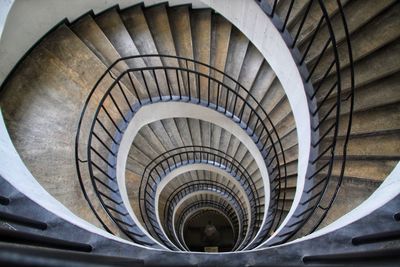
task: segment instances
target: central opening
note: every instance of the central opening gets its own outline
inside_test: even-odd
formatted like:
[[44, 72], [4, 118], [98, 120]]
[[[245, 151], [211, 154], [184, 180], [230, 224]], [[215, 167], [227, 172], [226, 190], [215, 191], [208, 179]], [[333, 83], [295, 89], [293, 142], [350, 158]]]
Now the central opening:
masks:
[[225, 216], [215, 211], [210, 210], [208, 211], [204, 211], [191, 217], [186, 223], [183, 231], [183, 235], [186, 246], [190, 251], [203, 252], [227, 252], [232, 251], [236, 240], [232, 226], [232, 225]]

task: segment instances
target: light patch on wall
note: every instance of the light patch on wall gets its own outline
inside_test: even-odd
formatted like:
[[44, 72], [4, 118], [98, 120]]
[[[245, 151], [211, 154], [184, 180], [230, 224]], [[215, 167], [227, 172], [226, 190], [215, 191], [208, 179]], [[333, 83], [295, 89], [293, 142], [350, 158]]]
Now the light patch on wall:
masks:
[[1, 38], [7, 17], [12, 6], [15, 0], [0, 0], [0, 38]]

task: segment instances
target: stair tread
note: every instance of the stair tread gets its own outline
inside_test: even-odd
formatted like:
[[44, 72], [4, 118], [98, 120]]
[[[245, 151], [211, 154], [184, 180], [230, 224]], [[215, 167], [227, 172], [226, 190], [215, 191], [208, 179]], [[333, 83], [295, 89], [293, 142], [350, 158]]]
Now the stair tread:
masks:
[[[398, 142], [400, 136], [399, 132], [390, 134], [370, 136], [354, 137], [350, 136], [347, 148], [347, 156], [363, 156], [386, 157], [400, 157], [400, 142]], [[337, 140], [338, 147], [342, 147], [343, 143], [343, 139]], [[342, 155], [343, 150], [339, 150], [334, 154], [338, 156]], [[321, 146], [321, 151], [324, 150], [324, 146]]]
[[[213, 13], [212, 18], [210, 53], [210, 65], [220, 71], [224, 72], [227, 60], [230, 40], [231, 36], [232, 26], [226, 19], [221, 16], [217, 14]], [[214, 83], [211, 90], [211, 98], [214, 104], [216, 103], [217, 93], [217, 88], [218, 84]], [[223, 75], [217, 72], [211, 71], [210, 75], [219, 81], [223, 80]]]
[[[400, 128], [398, 127], [400, 118], [399, 114], [400, 110], [398, 103], [395, 103], [359, 112], [353, 114], [351, 134], [365, 134], [377, 132], [382, 132], [394, 130], [398, 130]], [[345, 136], [347, 128], [348, 120], [348, 116], [343, 116], [345, 117], [340, 117], [340, 121], [339, 136]], [[326, 125], [333, 122], [332, 120], [326, 122], [321, 129], [321, 132], [325, 132]]]
[[[397, 58], [392, 56], [392, 55], [400, 53], [400, 39], [397, 39], [376, 51], [367, 57], [355, 62], [354, 66], [355, 74], [355, 86], [358, 87], [365, 85], [381, 78], [400, 71], [399, 65], [397, 62]], [[331, 75], [326, 79], [324, 83], [319, 90], [317, 94], [318, 101], [321, 101], [328, 91], [333, 83], [334, 78], [335, 80], [335, 75]], [[350, 86], [349, 72], [349, 68], [345, 68], [345, 69], [341, 71], [342, 86], [342, 90], [347, 90]]]
[[[380, 12], [393, 3], [393, 0], [389, 0], [379, 1], [379, 3], [375, 3], [375, 1], [369, 0], [372, 3], [368, 4], [364, 4], [365, 1], [349, 1], [349, 4], [344, 6], [344, 11], [346, 15], [348, 12], [353, 15], [346, 17], [346, 20], [350, 33], [361, 26], [375, 16]], [[312, 50], [309, 52], [307, 57], [308, 59], [315, 58], [319, 52], [322, 48], [327, 38], [327, 34], [319, 34], [315, 40], [315, 44]], [[336, 40], [339, 41], [345, 36], [343, 28], [341, 21], [341, 17], [339, 15], [334, 16], [331, 22], [335, 35]], [[326, 33], [327, 33], [327, 29], [320, 31]]]
[[113, 8], [95, 17], [96, 22], [107, 37], [121, 56], [121, 57], [125, 57], [129, 56], [138, 55], [140, 54], [137, 48], [124, 25], [116, 9]]
[[[3, 114], [11, 137], [18, 152], [33, 175], [37, 178], [39, 183], [57, 199], [77, 215], [98, 226], [99, 224], [87, 205], [81, 194], [76, 194], [81, 190], [78, 181], [70, 178], [76, 175], [75, 159], [74, 152], [75, 142], [76, 126], [86, 97], [96, 81], [96, 75], [101, 75], [105, 70], [105, 66], [79, 38], [65, 25], [61, 25], [45, 37], [29, 54], [4, 86], [4, 93], [0, 99]], [[43, 162], [46, 162], [46, 168], [43, 168]]]
[[[351, 42], [353, 54], [353, 59], [355, 62], [363, 58], [367, 57], [375, 51], [398, 38], [400, 34], [398, 33], [397, 29], [400, 25], [400, 20], [398, 19], [400, 10], [400, 5], [393, 5], [387, 8], [387, 2], [382, 1], [380, 4], [384, 4], [385, 9], [381, 10], [380, 7], [374, 7], [374, 12], [381, 12], [377, 16], [372, 19], [365, 14], [362, 14], [362, 17], [367, 18], [368, 22], [351, 33]], [[323, 75], [326, 68], [322, 67], [329, 65], [328, 59], [331, 60], [333, 53], [330, 47], [320, 62], [320, 67], [317, 68], [313, 76], [315, 80], [319, 80]], [[349, 59], [346, 55], [347, 51], [347, 43], [344, 41], [338, 44], [338, 51], [341, 58], [341, 68], [347, 67], [349, 63]], [[316, 56], [306, 64], [313, 65], [316, 60]]]
[[103, 61], [106, 66], [110, 65], [119, 58], [121, 57], [117, 50], [113, 46], [103, 32], [96, 23], [91, 15], [87, 15], [76, 21], [70, 27], [89, 48]]
[[[346, 160], [346, 167], [344, 175], [345, 176], [376, 181], [382, 181], [386, 178], [396, 165], [398, 161], [396, 160], [388, 160], [374, 161], [364, 160], [360, 161]], [[335, 161], [332, 172], [333, 175], [338, 176], [340, 173], [340, 164]]]
[[[354, 102], [353, 113], [357, 113], [368, 110], [392, 104], [393, 103], [400, 102], [400, 89], [399, 85], [400, 78], [399, 73], [395, 73], [390, 75], [371, 82], [355, 89], [355, 96]], [[336, 100], [335, 96], [331, 98], [329, 98], [321, 108], [320, 114], [326, 114], [328, 108], [332, 106]], [[347, 115], [349, 110], [350, 101], [346, 101], [341, 104], [343, 112], [341, 112], [341, 116]], [[329, 118], [333, 118], [334, 114], [327, 117]], [[342, 94], [346, 95], [347, 91]]]

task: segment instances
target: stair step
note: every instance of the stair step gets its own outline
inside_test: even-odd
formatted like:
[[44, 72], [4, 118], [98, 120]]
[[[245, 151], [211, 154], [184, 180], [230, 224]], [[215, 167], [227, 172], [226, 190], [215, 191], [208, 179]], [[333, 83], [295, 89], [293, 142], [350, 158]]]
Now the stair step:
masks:
[[[142, 5], [137, 5], [130, 8], [120, 11], [120, 15], [125, 26], [130, 35], [130, 36], [138, 50], [141, 55], [152, 54], [158, 54], [158, 52], [148, 25], [142, 9]], [[160, 58], [152, 58], [144, 59], [147, 65], [161, 65]]]
[[276, 130], [279, 136], [284, 136], [293, 130], [297, 129], [296, 128], [296, 126], [293, 114], [291, 111], [289, 114], [288, 114], [283, 118], [276, 124], [275, 125]]
[[266, 113], [269, 114], [272, 110], [281, 100], [285, 95], [284, 89], [277, 78], [275, 78], [267, 92], [261, 101], [261, 105], [265, 108]]
[[[95, 225], [99, 225], [98, 221], [93, 214], [83, 197], [78, 180], [70, 178], [76, 176], [75, 157], [74, 153], [76, 128], [83, 105], [89, 92], [98, 78], [105, 70], [105, 66], [79, 38], [66, 25], [61, 25], [43, 39], [39, 45], [34, 48], [4, 86], [4, 91], [0, 101], [5, 120], [11, 137], [17, 150], [32, 174], [45, 189], [74, 213]], [[89, 122], [85, 120], [82, 127], [85, 129], [89, 128]], [[112, 79], [105, 79], [105, 85], [109, 86]], [[42, 162], [46, 162], [45, 169]]]
[[[193, 51], [194, 59], [198, 61], [206, 64], [210, 64], [210, 56], [211, 34], [211, 9], [202, 9], [200, 10], [192, 10], [190, 20], [190, 24], [192, 32], [192, 37]], [[206, 75], [210, 75], [208, 67], [200, 66], [195, 70]], [[200, 90], [202, 99], [207, 99], [207, 90]], [[200, 78], [200, 84], [204, 86], [209, 81], [205, 78]], [[199, 90], [199, 88], [196, 89]]]
[[[120, 16], [117, 11], [116, 8], [112, 8], [96, 16], [95, 20], [96, 22], [107, 37], [121, 56], [122, 57], [132, 56], [135, 55], [139, 55], [139, 52], [123, 23]], [[141, 65], [144, 66], [144, 64]]]
[[[398, 38], [400, 34], [396, 30], [400, 25], [400, 21], [399, 17], [400, 13], [400, 4], [392, 4], [388, 6], [388, 3], [393, 3], [393, 1], [381, 1], [379, 6], [364, 4], [361, 9], [359, 4], [355, 8], [360, 12], [351, 11], [351, 14], [359, 13], [359, 19], [356, 15], [350, 19], [350, 28], [351, 26], [351, 20], [357, 19], [364, 22], [361, 18], [368, 19], [368, 22], [359, 28], [351, 33], [351, 42], [354, 61], [357, 61], [368, 56], [375, 51]], [[317, 68], [313, 76], [318, 78], [314, 78], [317, 80], [322, 77], [325, 70], [322, 66], [328, 66], [333, 55], [332, 49], [329, 49], [324, 57], [320, 62], [321, 68]], [[347, 51], [347, 43], [343, 41], [338, 46], [339, 55], [342, 56], [341, 67], [344, 68], [349, 64], [348, 57], [341, 55], [346, 55]], [[361, 12], [366, 11], [362, 9], [365, 8], [370, 9], [367, 11], [375, 13], [380, 12], [377, 16], [368, 16]], [[308, 65], [313, 65], [317, 58], [314, 58]]]
[[118, 52], [113, 46], [104, 33], [96, 23], [91, 15], [85, 15], [73, 23], [70, 27], [74, 32], [91, 50], [104, 64], [104, 65], [108, 66], [122, 56]]
[[[288, 20], [287, 26], [289, 29], [293, 25], [297, 18], [302, 12], [307, 5], [307, 1], [293, 1], [293, 7], [292, 5], [290, 16]], [[282, 0], [280, 1], [279, 1], [276, 7], [276, 13], [282, 19], [283, 23], [285, 19], [288, 12], [289, 6], [292, 2], [289, 0]]]
[[[397, 164], [398, 160], [382, 160], [378, 161], [372, 160], [347, 160], [346, 163], [345, 176], [376, 181], [383, 181], [389, 174]], [[340, 175], [341, 165], [335, 160], [333, 167], [332, 174], [336, 176]]]
[[[391, 133], [381, 134], [377, 133], [376, 135], [364, 136], [350, 136], [347, 148], [347, 154], [349, 157], [356, 156], [368, 158], [371, 157], [379, 158], [390, 157], [400, 157], [400, 144], [398, 141], [400, 136], [400, 132], [389, 132]], [[340, 139], [336, 142], [339, 147], [343, 147], [344, 140]], [[343, 150], [339, 150], [334, 154], [338, 156], [342, 155]], [[322, 145], [320, 150], [323, 151], [325, 147]]]
[[[398, 103], [393, 103], [395, 104], [390, 104], [376, 108], [354, 113], [353, 116], [352, 123], [351, 134], [365, 134], [377, 132], [383, 132], [387, 131], [398, 130], [398, 127], [400, 119], [400, 107]], [[349, 117], [345, 116], [340, 118], [339, 136], [345, 136], [347, 130], [348, 118]], [[330, 123], [333, 123], [333, 121], [329, 119], [321, 128], [321, 133], [326, 132], [326, 129]]]
[[193, 44], [190, 19], [191, 15], [189, 10], [189, 6], [183, 5], [185, 6], [170, 7], [168, 10], [168, 15], [171, 27], [173, 29], [172, 33], [175, 46], [176, 47], [177, 55], [187, 58], [194, 58], [193, 53]]
[[[355, 62], [354, 66], [355, 74], [355, 86], [358, 87], [365, 85], [381, 78], [400, 71], [400, 68], [396, 58], [392, 56], [399, 53], [400, 53], [400, 39], [397, 39], [376, 51], [367, 57]], [[317, 94], [317, 98], [320, 102], [327, 93], [332, 85], [335, 78], [335, 75], [328, 77], [323, 84]], [[342, 87], [343, 90], [347, 90], [350, 86], [349, 70], [350, 69], [346, 68], [341, 71]]]
[[[377, 5], [375, 1], [369, 0], [370, 3], [365, 3], [366, 1], [359, 1], [349, 1], [347, 5], [345, 5], [344, 10], [345, 14], [353, 14], [346, 19], [350, 34], [351, 33], [366, 23], [373, 18], [383, 10], [389, 6], [395, 1], [391, 0], [380, 1]], [[309, 53], [307, 57], [306, 62], [317, 57], [319, 52], [322, 48], [324, 44], [327, 39], [327, 34], [319, 34], [315, 40], [315, 44], [312, 49]], [[337, 42], [341, 41], [345, 36], [343, 28], [342, 19], [338, 12], [331, 21]], [[328, 33], [326, 26], [325, 28], [321, 29], [321, 32]]]
[[[379, 79], [360, 87], [355, 89], [355, 95], [353, 112], [359, 112], [398, 102], [400, 102], [400, 79], [399, 72], [387, 76]], [[336, 99], [337, 98], [333, 97], [326, 101], [326, 103], [321, 108], [320, 114], [326, 114], [331, 106], [335, 103]], [[347, 116], [349, 109], [350, 101], [345, 101], [347, 102], [342, 102], [342, 108], [341, 116]], [[329, 118], [333, 118], [334, 114], [327, 117]], [[343, 94], [346, 95], [347, 91]]]
[[[300, 48], [304, 48], [303, 47], [306, 42], [307, 44], [315, 30], [322, 15], [322, 13], [321, 9], [319, 5], [314, 3], [311, 8], [309, 13], [307, 19], [304, 24], [303, 29], [299, 36], [297, 44]], [[331, 19], [334, 15], [338, 13], [338, 6], [335, 2], [331, 2], [325, 4], [326, 11]], [[342, 6], [347, 6], [345, 5], [351, 1], [349, 0], [345, 0], [347, 1], [342, 1]], [[323, 32], [326, 32], [326, 29], [322, 29], [319, 31]], [[323, 28], [327, 26], [324, 26], [326, 22], [322, 23]], [[321, 40], [324, 37], [320, 37]], [[321, 49], [317, 49], [318, 52]], [[303, 51], [303, 49], [299, 50]], [[318, 43], [317, 40], [316, 43]]]
[[[275, 80], [276, 76], [274, 72], [266, 61], [264, 60], [251, 87], [249, 87], [251, 95], [259, 102], [261, 103], [265, 95], [268, 91]], [[269, 106], [264, 106], [262, 107], [266, 108]]]
[[192, 137], [190, 131], [188, 120], [187, 118], [175, 118], [174, 120], [176, 125], [179, 130], [182, 140], [182, 141], [185, 146], [189, 146], [193, 145], [193, 142]]
[[[223, 72], [225, 68], [228, 54], [230, 40], [232, 28], [232, 25], [224, 18], [218, 14], [212, 13], [211, 16], [211, 32], [210, 55], [210, 65], [218, 70]], [[217, 90], [218, 84], [214, 82], [211, 86], [210, 95], [212, 103], [217, 103]], [[223, 80], [223, 75], [216, 71], [211, 71], [210, 76], [214, 77], [216, 80], [221, 81]]]

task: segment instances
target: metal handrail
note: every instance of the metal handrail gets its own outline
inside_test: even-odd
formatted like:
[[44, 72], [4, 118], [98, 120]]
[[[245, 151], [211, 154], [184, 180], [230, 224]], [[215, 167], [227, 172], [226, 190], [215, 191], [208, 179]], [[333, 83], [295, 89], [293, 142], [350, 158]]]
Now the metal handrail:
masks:
[[[196, 210], [203, 210], [209, 208], [214, 208], [219, 210], [223, 213], [228, 217], [229, 217], [234, 226], [236, 226], [235, 232], [236, 236], [235, 239], [237, 244], [238, 235], [239, 237], [240, 227], [240, 221], [236, 215], [234, 209], [230, 204], [226, 203], [221, 203], [221, 200], [218, 202], [210, 200], [203, 200], [191, 204], [184, 208], [176, 220], [178, 227], [176, 228], [181, 229], [183, 225], [182, 224], [185, 217], [190, 213]], [[183, 238], [179, 234], [177, 238], [182, 238], [179, 240], [182, 244]]]
[[244, 208], [244, 203], [236, 195], [230, 188], [220, 183], [213, 182], [209, 181], [201, 181], [195, 182], [190, 185], [188, 185], [181, 190], [176, 192], [171, 202], [168, 206], [164, 224], [166, 225], [168, 230], [167, 235], [173, 236], [172, 217], [175, 212], [175, 208], [179, 201], [189, 194], [198, 191], [207, 191], [214, 192], [219, 194], [230, 203], [232, 207], [236, 210], [242, 225], [240, 232], [240, 238], [237, 243], [235, 247], [240, 245], [249, 238], [245, 240], [243, 239], [251, 233], [251, 229], [248, 224], [248, 213], [246, 208]]
[[[269, 16], [276, 27], [282, 34], [287, 46], [292, 49], [294, 58], [303, 77], [310, 108], [312, 140], [312, 144], [305, 189], [293, 215], [275, 238], [266, 243], [269, 245], [276, 245], [281, 244], [293, 237], [311, 233], [320, 226], [333, 204], [340, 189], [345, 170], [347, 145], [351, 129], [352, 117], [354, 102], [354, 67], [349, 32], [341, 0], [336, 0], [336, 11], [330, 14], [323, 0], [308, 0], [298, 14], [292, 14], [292, 8], [295, 0], [290, 1], [286, 10], [282, 14], [278, 14], [278, 0], [257, 0], [262, 10]], [[349, 93], [344, 94], [342, 89], [345, 77], [341, 74], [341, 61], [348, 61], [349, 77]], [[337, 141], [339, 135], [340, 117], [348, 116], [343, 145], [339, 146]], [[313, 8], [319, 14], [318, 24], [305, 27]], [[339, 16], [342, 24], [340, 29], [334, 29], [331, 22], [331, 16]], [[333, 164], [338, 164], [340, 172], [336, 183], [332, 178]], [[346, 43], [347, 53], [338, 53], [338, 41]], [[313, 58], [307, 60], [310, 51], [314, 51], [320, 48]], [[350, 102], [349, 109], [343, 112], [343, 102]], [[335, 31], [343, 31], [341, 40], [337, 40]], [[318, 48], [315, 41], [319, 36], [322, 47]], [[342, 156], [338, 158], [336, 154], [338, 150], [342, 150]], [[331, 120], [335, 121], [331, 125], [326, 124]], [[325, 132], [319, 133], [324, 126]], [[311, 217], [318, 219], [310, 221]], [[328, 64], [321, 64], [325, 60]], [[328, 100], [333, 100], [333, 105]], [[333, 57], [331, 61], [329, 55]], [[323, 202], [327, 202], [325, 207]], [[315, 74], [319, 72], [319, 76]]]
[[[244, 206], [243, 201], [236, 197], [235, 195], [236, 195], [233, 191], [233, 190], [221, 183], [215, 181], [209, 180], [197, 180], [186, 183], [176, 188], [170, 195], [167, 199], [166, 202], [165, 206], [169, 208], [165, 209], [164, 210], [164, 214], [163, 218], [168, 218], [168, 214], [173, 213], [173, 209], [169, 207], [171, 206], [168, 204], [172, 202], [176, 204], [176, 197], [182, 197], [177, 195], [186, 194], [188, 194], [188, 192], [193, 192], [198, 190], [192, 190], [191, 191], [190, 187], [198, 185], [200, 189], [199, 190], [203, 190], [200, 188], [204, 185], [211, 188], [218, 189], [217, 187], [219, 187], [223, 188], [232, 195], [234, 195], [236, 200], [237, 199], [238, 199], [242, 207]], [[255, 212], [253, 210], [250, 214], [250, 215], [254, 216]], [[248, 214], [245, 208], [242, 209], [245, 210], [245, 214]], [[246, 221], [248, 221], [248, 219], [246, 218], [242, 218]], [[252, 209], [255, 206], [251, 206]]]
[[[78, 126], [75, 151], [78, 177], [86, 199], [90, 202], [84, 183], [82, 171], [85, 166], [95, 194], [105, 212], [122, 231], [129, 236], [110, 210], [110, 206], [104, 203], [119, 193], [110, 186], [115, 180], [115, 159], [120, 140], [124, 129], [136, 110], [145, 105], [162, 101], [184, 101], [205, 106], [214, 109], [237, 122], [253, 139], [263, 154], [267, 167], [270, 171], [271, 183], [277, 183], [278, 188], [281, 189], [281, 181], [286, 185], [286, 164], [282, 144], [274, 126], [262, 107], [246, 89], [227, 75], [223, 75], [224, 79], [229, 79], [235, 86], [235, 90], [213, 77], [192, 69], [170, 66], [161, 66], [138, 68], [130, 68], [120, 71], [113, 68], [120, 62], [135, 59], [151, 58], [172, 59], [183, 61], [185, 66], [192, 64], [207, 65], [193, 60], [175, 56], [157, 55], [147, 55], [122, 58], [113, 63], [102, 76], [90, 93], [85, 103]], [[82, 124], [87, 115], [91, 123], [86, 149], [87, 159], [82, 159], [79, 155], [82, 128]], [[207, 82], [205, 93], [208, 97], [204, 97], [198, 89], [196, 98], [191, 96], [190, 89], [191, 80], [196, 81], [196, 88], [202, 88], [201, 83]], [[211, 84], [217, 91], [216, 99], [211, 98]], [[107, 73], [112, 79], [112, 83], [106, 86], [100, 83], [107, 81]], [[161, 90], [158, 83], [162, 80], [166, 81], [164, 92]], [[90, 207], [102, 222], [106, 226], [91, 202]], [[278, 199], [282, 191], [285, 198], [285, 190], [279, 190], [276, 199]], [[155, 85], [152, 89], [149, 83], [152, 78]], [[210, 70], [223, 74], [223, 73], [209, 66]], [[282, 154], [283, 164], [281, 164], [278, 154]], [[122, 206], [120, 202], [112, 201], [114, 205]], [[185, 86], [189, 87], [187, 96], [184, 91]], [[95, 109], [95, 113], [89, 113], [90, 109]], [[279, 209], [274, 209], [274, 217]], [[251, 98], [253, 105], [246, 100]], [[143, 83], [137, 83], [139, 78]], [[180, 92], [175, 94], [171, 91]], [[280, 174], [283, 169], [284, 175]], [[118, 92], [119, 98], [115, 96]], [[104, 135], [101, 137], [99, 131]], [[123, 83], [131, 82], [127, 85]], [[123, 102], [120, 106], [119, 101]]]
[[[184, 237], [184, 229], [186, 225], [190, 225], [192, 221], [196, 220], [196, 217], [200, 216], [205, 213], [211, 213], [209, 212], [215, 213], [221, 215], [226, 218], [231, 228], [233, 236], [233, 243], [236, 244], [237, 236], [236, 232], [237, 226], [234, 225], [229, 217], [222, 211], [218, 209], [210, 207], [206, 207], [208, 208], [200, 208], [191, 212], [183, 217], [179, 223], [177, 228], [178, 230], [176, 231], [180, 234], [177, 237], [182, 247], [188, 251], [190, 250], [186, 244]], [[233, 251], [233, 246], [232, 249]]]
[[[152, 223], [148, 218], [150, 213], [155, 208], [155, 197], [157, 184], [162, 181], [163, 177], [177, 168], [189, 164], [200, 163], [213, 165], [226, 171], [232, 175], [242, 186], [245, 192], [248, 193], [248, 198], [252, 206], [257, 217], [254, 221], [262, 221], [262, 215], [261, 213], [263, 205], [260, 204], [260, 196], [253, 180], [243, 165], [235, 159], [224, 152], [210, 147], [200, 146], [184, 146], [169, 150], [161, 154], [150, 162], [144, 169], [139, 190], [140, 211], [142, 216], [142, 220], [149, 231], [152, 231], [151, 227]], [[277, 194], [278, 187], [274, 187], [271, 194]], [[255, 232], [260, 228], [254, 227]], [[250, 239], [255, 236], [249, 236]], [[149, 182], [152, 180], [152, 184]]]
[[[243, 165], [232, 157], [220, 150], [204, 146], [184, 146], [169, 150], [152, 160], [144, 169], [139, 190], [139, 201], [144, 202], [147, 195], [154, 199], [155, 190], [154, 187], [154, 182], [158, 182], [166, 175], [175, 169], [186, 164], [200, 163], [209, 164], [220, 168], [232, 174], [242, 186], [245, 192], [248, 193], [248, 198], [250, 202], [254, 202], [255, 207], [260, 207], [260, 197], [255, 183]], [[142, 205], [140, 205], [143, 219], [147, 209]], [[153, 184], [150, 184], [150, 177], [153, 182]], [[258, 208], [257, 213], [261, 210]], [[247, 192], [249, 188], [251, 191]]]

